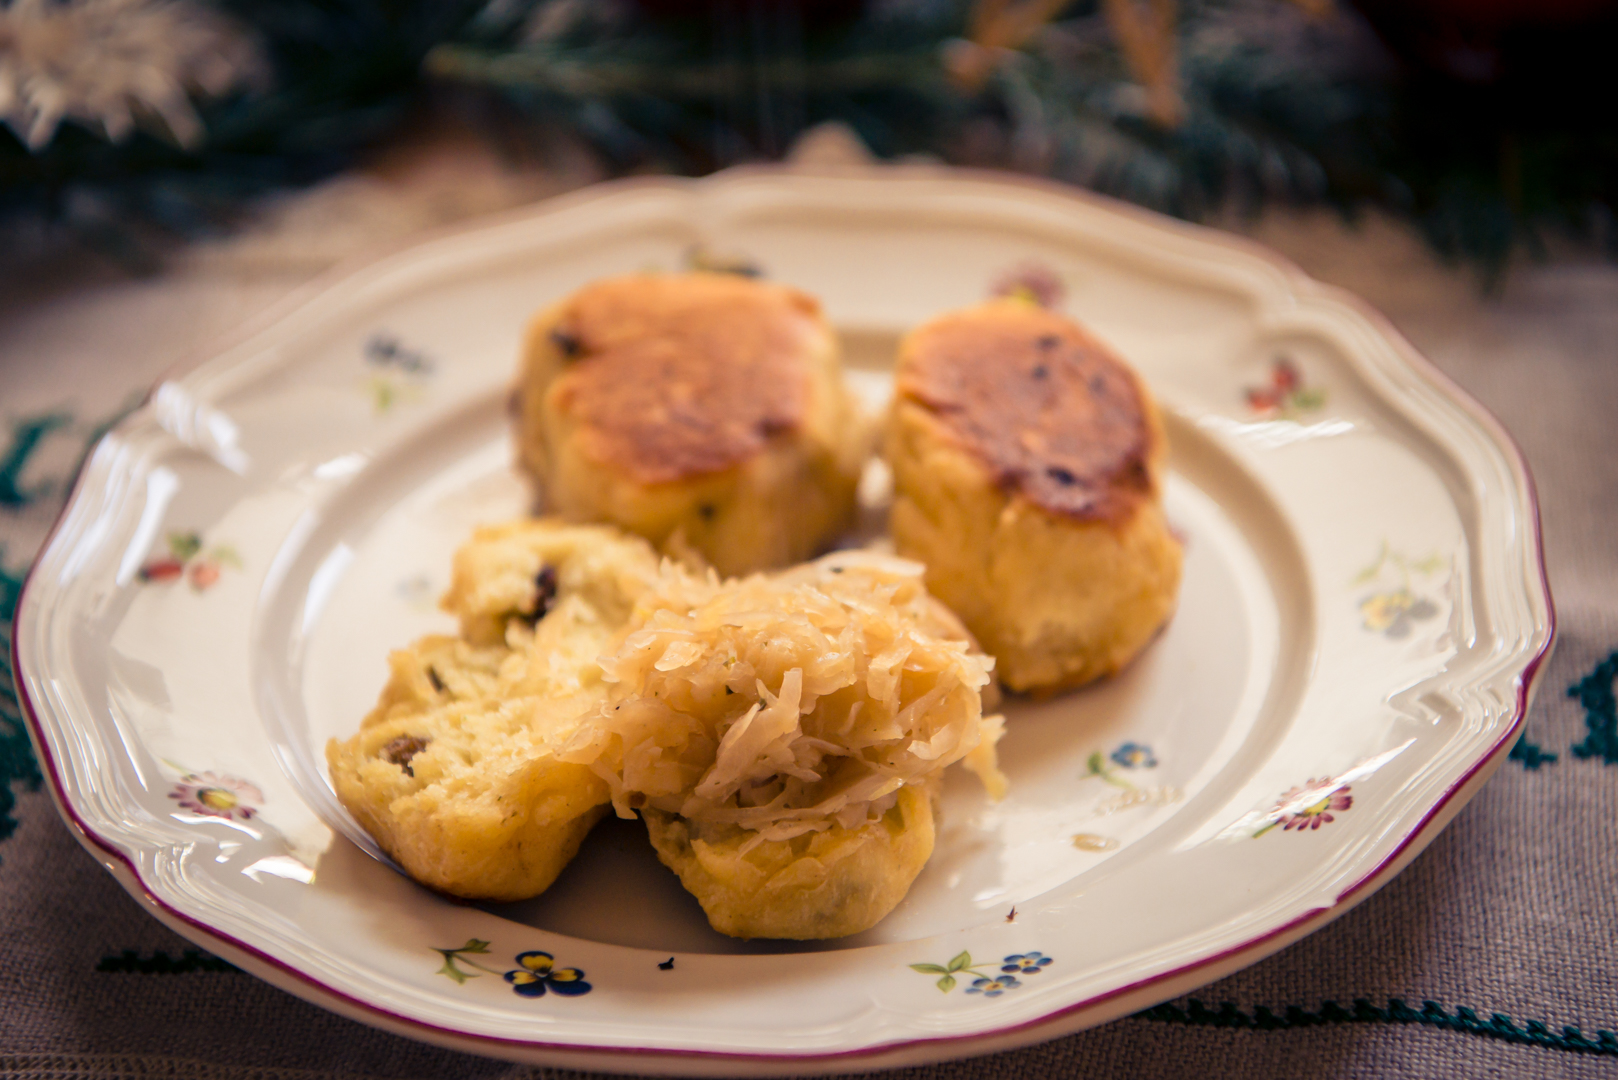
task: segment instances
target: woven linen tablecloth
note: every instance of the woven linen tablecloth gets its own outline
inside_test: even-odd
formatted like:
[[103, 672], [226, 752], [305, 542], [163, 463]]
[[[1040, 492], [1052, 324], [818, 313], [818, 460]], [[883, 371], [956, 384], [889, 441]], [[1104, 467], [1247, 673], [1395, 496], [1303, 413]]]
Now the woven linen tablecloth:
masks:
[[[1618, 268], [1566, 260], [1516, 267], [1499, 296], [1485, 297], [1465, 272], [1443, 268], [1402, 228], [1372, 218], [1353, 230], [1323, 214], [1271, 217], [1250, 229], [1319, 278], [1347, 286], [1380, 307], [1430, 358], [1498, 415], [1523, 446], [1538, 484], [1561, 637], [1518, 746], [1499, 773], [1407, 870], [1347, 916], [1254, 967], [1171, 1003], [1088, 1032], [1018, 1051], [890, 1074], [907, 1077], [1142, 1077], [1593, 1076], [1618, 1074], [1618, 723], [1613, 691], [1618, 656], [1618, 459], [1611, 442], [1618, 411]], [[10, 699], [0, 700], [0, 1078], [505, 1078], [578, 1075], [457, 1054], [370, 1029], [307, 1004], [199, 950], [148, 916], [74, 840], [54, 811]], [[85, 447], [169, 365], [201, 348], [342, 255], [433, 222], [532, 197], [545, 187], [467, 174], [465, 168], [413, 177], [349, 177], [289, 200], [244, 236], [194, 246], [158, 278], [130, 279], [81, 256], [11, 264], [0, 290], [0, 609], [7, 632], [20, 578], [54, 518]]]

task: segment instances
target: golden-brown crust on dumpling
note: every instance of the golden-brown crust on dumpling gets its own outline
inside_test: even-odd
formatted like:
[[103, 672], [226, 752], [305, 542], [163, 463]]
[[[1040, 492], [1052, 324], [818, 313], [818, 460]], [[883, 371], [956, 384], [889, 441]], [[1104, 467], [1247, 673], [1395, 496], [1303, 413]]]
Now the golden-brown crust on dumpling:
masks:
[[961, 446], [980, 460], [1003, 491], [1018, 493], [1048, 512], [1080, 520], [1122, 522], [1142, 503], [1158, 496], [1153, 466], [1163, 443], [1136, 375], [1106, 347], [1072, 320], [1026, 302], [1006, 299], [938, 317], [906, 338], [897, 376], [897, 397], [926, 408]]
[[728, 576], [788, 565], [825, 549], [854, 520], [856, 485], [874, 434], [843, 382], [838, 339], [813, 299], [791, 288], [724, 274], [635, 274], [598, 281], [539, 313], [528, 327], [515, 407], [519, 460], [541, 490], [547, 510], [578, 521], [606, 521], [636, 533], [678, 558], [698, 557]]
[[803, 360], [824, 333], [817, 301], [794, 289], [725, 274], [645, 275], [611, 278], [583, 288], [567, 302], [549, 334], [570, 362], [552, 388], [554, 408], [575, 418], [588, 455], [644, 484], [676, 481], [729, 468], [757, 455], [771, 438], [800, 427], [808, 409], [810, 374]]

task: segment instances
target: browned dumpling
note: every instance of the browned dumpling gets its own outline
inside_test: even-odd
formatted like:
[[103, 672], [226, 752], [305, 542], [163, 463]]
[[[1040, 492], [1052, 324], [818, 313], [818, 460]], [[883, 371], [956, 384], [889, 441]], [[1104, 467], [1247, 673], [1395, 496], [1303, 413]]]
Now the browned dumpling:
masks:
[[886, 451], [896, 479], [891, 528], [899, 553], [926, 563], [928, 588], [952, 608], [997, 660], [997, 676], [1010, 689], [1050, 694], [1115, 672], [1137, 656], [1174, 608], [1183, 558], [1161, 510], [1161, 479], [1166, 442], [1157, 408], [1137, 374], [1075, 321], [1024, 301], [1006, 298], [941, 316], [907, 334], [901, 346]]
[[547, 510], [573, 519], [612, 522], [675, 554], [696, 553], [727, 576], [798, 562], [828, 545], [853, 520], [855, 487], [870, 442], [841, 377], [838, 341], [813, 298], [788, 287], [725, 273], [633, 274], [596, 282], [537, 316], [529, 329], [518, 389], [518, 438], [521, 462], [540, 484]]

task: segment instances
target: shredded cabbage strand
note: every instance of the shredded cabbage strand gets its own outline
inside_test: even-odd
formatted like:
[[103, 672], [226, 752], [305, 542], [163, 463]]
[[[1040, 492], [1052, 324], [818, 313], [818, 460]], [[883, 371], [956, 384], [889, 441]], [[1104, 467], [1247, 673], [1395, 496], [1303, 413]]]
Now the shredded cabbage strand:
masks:
[[923, 782], [963, 758], [994, 794], [1004, 782], [994, 765], [994, 743], [1001, 734], [1001, 717], [982, 715], [982, 696], [993, 665], [924, 587], [920, 564], [871, 552], [841, 552], [784, 572], [724, 581], [669, 563], [599, 664], [612, 691], [599, 713], [582, 724], [562, 752], [561, 759], [588, 765], [607, 782], [620, 817], [648, 805], [697, 820], [757, 831], [749, 843], [786, 839], [836, 826], [853, 828], [886, 812], [902, 787]]

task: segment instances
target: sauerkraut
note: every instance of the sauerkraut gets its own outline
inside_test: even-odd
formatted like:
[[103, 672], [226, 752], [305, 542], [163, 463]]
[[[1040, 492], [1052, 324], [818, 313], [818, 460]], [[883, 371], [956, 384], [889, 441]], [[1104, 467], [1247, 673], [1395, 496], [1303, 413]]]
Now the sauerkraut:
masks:
[[983, 695], [993, 664], [924, 589], [922, 565], [889, 555], [843, 551], [787, 571], [726, 581], [666, 563], [659, 583], [642, 597], [616, 645], [598, 660], [609, 691], [600, 712], [557, 754], [560, 760], [587, 765], [607, 783], [616, 813], [627, 818], [648, 807], [696, 822], [739, 827], [752, 833], [743, 848], [838, 827], [851, 830], [883, 817], [902, 788], [928, 782], [950, 764], [967, 758], [994, 794], [1003, 788], [992, 758], [1002, 718], [982, 714]]
[[608, 803], [623, 817], [644, 816], [653, 847], [700, 901], [716, 929], [738, 936], [813, 938], [851, 934], [872, 925], [900, 901], [933, 850], [935, 801], [943, 768], [958, 760], [975, 769], [998, 796], [994, 752], [1002, 720], [982, 713], [993, 665], [950, 612], [925, 592], [920, 564], [866, 552], [844, 552], [785, 572], [726, 581], [658, 557], [644, 542], [605, 528], [542, 520], [482, 528], [457, 552], [445, 609], [460, 618], [459, 636], [430, 636], [391, 656], [392, 677], [357, 737], [327, 746], [333, 784], [346, 808], [415, 879], [448, 893], [478, 899], [518, 900], [544, 890], [573, 856]]

